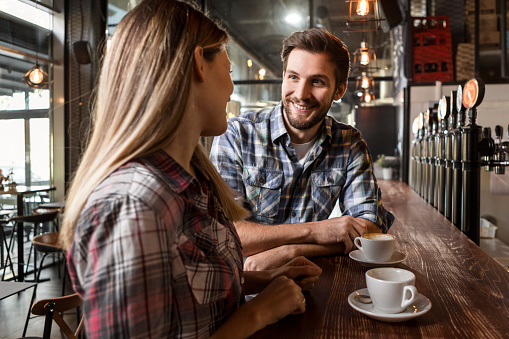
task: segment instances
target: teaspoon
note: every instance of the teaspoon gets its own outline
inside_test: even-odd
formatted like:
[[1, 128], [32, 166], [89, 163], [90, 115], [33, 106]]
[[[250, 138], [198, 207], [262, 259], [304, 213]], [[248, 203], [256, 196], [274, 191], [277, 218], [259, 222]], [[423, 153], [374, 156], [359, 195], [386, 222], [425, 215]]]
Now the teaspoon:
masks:
[[366, 295], [356, 294], [355, 297], [359, 302], [366, 304], [368, 304], [372, 303], [370, 296]]

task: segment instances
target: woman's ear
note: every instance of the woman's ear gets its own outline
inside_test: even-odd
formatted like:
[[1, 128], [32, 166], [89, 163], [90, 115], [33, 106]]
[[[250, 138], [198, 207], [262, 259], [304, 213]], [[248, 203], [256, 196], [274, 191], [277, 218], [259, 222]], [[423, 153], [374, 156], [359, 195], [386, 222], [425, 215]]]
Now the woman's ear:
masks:
[[205, 67], [204, 63], [205, 61], [203, 54], [203, 49], [201, 46], [197, 46], [194, 51], [194, 75], [196, 80], [202, 82], [204, 81], [204, 77]]

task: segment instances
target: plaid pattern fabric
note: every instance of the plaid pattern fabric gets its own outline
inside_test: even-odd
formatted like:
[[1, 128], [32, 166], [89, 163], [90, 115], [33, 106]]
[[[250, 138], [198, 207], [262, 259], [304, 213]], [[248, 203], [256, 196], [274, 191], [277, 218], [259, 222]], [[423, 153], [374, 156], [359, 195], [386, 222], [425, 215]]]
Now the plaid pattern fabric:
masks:
[[130, 162], [112, 173], [94, 190], [80, 216], [73, 244], [68, 253], [69, 269], [74, 288], [84, 300], [85, 329], [88, 338], [192, 338], [209, 337], [244, 301], [241, 245], [234, 227], [225, 217], [215, 198], [208, 181], [195, 179], [165, 153], [160, 152], [152, 156]]
[[225, 181], [246, 200], [246, 207], [252, 212], [251, 221], [266, 224], [297, 223], [323, 220], [329, 217], [338, 199], [343, 214], [367, 219], [376, 223], [386, 232], [394, 220], [393, 215], [385, 210], [382, 204], [381, 194], [372, 171], [371, 158], [368, 148], [359, 131], [351, 126], [340, 123], [328, 115], [322, 124], [319, 139], [309, 151], [304, 165], [300, 164], [285, 127], [282, 114], [282, 106], [281, 102], [274, 108], [246, 113], [228, 120], [228, 131], [213, 140], [210, 158]]

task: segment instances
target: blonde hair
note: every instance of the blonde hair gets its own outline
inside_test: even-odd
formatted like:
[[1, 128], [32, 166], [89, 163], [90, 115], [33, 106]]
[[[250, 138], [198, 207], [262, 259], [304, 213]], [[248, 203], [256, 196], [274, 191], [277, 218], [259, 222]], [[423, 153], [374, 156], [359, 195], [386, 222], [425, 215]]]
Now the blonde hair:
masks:
[[[61, 245], [68, 249], [72, 241], [78, 219], [88, 198], [97, 185], [120, 166], [132, 159], [156, 152], [170, 143], [179, 127], [188, 105], [193, 73], [193, 54], [195, 47], [200, 46], [204, 48], [204, 57], [210, 61], [223, 49], [228, 40], [228, 34], [214, 22], [191, 4], [173, 0], [145, 0], [126, 15], [118, 26], [104, 59], [99, 79], [93, 118], [93, 127], [87, 147], [68, 193], [60, 239]], [[193, 161], [210, 179], [217, 197], [227, 217], [234, 221], [247, 217], [247, 212], [233, 199], [234, 192], [222, 179], [210, 161], [203, 147], [198, 143], [193, 155]]]

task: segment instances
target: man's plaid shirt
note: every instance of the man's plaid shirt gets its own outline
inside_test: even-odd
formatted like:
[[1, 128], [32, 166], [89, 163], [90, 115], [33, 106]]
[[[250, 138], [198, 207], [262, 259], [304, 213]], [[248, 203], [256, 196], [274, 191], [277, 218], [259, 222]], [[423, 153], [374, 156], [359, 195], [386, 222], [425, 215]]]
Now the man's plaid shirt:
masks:
[[328, 115], [321, 126], [320, 135], [315, 144], [309, 151], [304, 165], [300, 164], [285, 127], [282, 114], [282, 106], [281, 101], [276, 107], [243, 114], [228, 120], [228, 131], [214, 140], [210, 156], [212, 161], [225, 181], [246, 200], [246, 207], [252, 212], [251, 221], [266, 224], [294, 223], [324, 220], [328, 218], [337, 201], [343, 214], [366, 219], [375, 222], [386, 232], [394, 220], [393, 215], [385, 210], [382, 204], [381, 193], [373, 173], [371, 158], [368, 148], [359, 131], [351, 126], [340, 123]]

